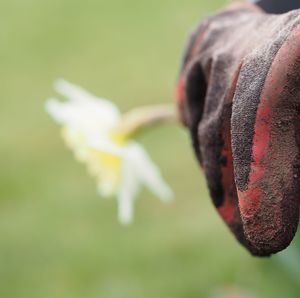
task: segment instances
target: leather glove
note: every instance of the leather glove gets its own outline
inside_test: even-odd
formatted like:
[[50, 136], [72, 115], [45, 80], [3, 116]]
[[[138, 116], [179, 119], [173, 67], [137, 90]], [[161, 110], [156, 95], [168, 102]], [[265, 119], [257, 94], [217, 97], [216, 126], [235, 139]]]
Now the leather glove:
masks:
[[236, 237], [253, 255], [268, 256], [287, 247], [295, 235], [299, 217], [300, 177], [300, 9], [281, 15], [265, 14], [260, 8], [251, 4], [238, 4], [230, 7], [216, 15], [204, 19], [191, 35], [186, 49], [177, 85], [177, 101], [182, 121], [189, 129], [195, 153], [204, 171], [213, 202], [219, 213]]

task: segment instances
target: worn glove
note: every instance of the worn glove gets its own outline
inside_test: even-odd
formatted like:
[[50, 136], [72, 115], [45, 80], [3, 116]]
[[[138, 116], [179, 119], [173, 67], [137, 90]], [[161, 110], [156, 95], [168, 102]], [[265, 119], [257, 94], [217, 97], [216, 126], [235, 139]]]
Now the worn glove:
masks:
[[256, 6], [251, 4], [239, 4], [230, 7], [217, 15], [204, 19], [191, 36], [184, 57], [177, 85], [177, 102], [182, 120], [189, 129], [196, 155], [204, 171], [212, 199], [219, 213], [236, 237], [253, 255], [268, 256], [287, 247], [295, 235], [299, 217], [300, 177], [300, 9], [281, 15], [266, 14]]

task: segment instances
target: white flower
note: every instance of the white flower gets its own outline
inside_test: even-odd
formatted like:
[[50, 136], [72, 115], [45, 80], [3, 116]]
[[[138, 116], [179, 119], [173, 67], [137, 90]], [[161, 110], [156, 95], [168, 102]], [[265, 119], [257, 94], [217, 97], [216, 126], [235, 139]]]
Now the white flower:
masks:
[[[132, 220], [134, 200], [141, 185], [148, 187], [154, 194], [164, 201], [169, 201], [172, 197], [172, 192], [169, 187], [164, 181], [157, 166], [153, 163], [148, 155], [141, 145], [130, 139], [130, 130], [126, 129], [125, 119], [115, 105], [108, 100], [96, 97], [79, 87], [62, 80], [58, 80], [55, 84], [55, 90], [68, 99], [67, 101], [63, 102], [56, 99], [49, 99], [46, 104], [46, 110], [54, 119], [57, 122], [63, 126], [63, 136], [67, 144], [74, 152], [77, 159], [86, 164], [90, 173], [96, 178], [99, 192], [102, 196], [107, 197], [115, 195], [118, 200], [118, 218], [123, 223], [128, 223]], [[137, 125], [130, 123], [129, 127], [136, 129]]]

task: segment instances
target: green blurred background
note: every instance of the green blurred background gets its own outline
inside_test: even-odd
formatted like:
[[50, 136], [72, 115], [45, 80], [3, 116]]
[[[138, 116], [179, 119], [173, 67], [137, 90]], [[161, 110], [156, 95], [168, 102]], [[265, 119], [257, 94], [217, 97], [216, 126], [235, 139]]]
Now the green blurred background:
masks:
[[[0, 121], [0, 297], [7, 298], [97, 297], [104, 298], [136, 298], [251, 297], [300, 297], [300, 266], [296, 240], [288, 250], [270, 259], [254, 259], [238, 244], [217, 215], [209, 199], [203, 176], [196, 163], [187, 134], [181, 127], [169, 124], [147, 132], [138, 139], [147, 148], [155, 162], [160, 165], [164, 176], [175, 191], [176, 199], [172, 204], [164, 205], [145, 190], [137, 201], [135, 222], [129, 227], [120, 226], [116, 218], [116, 200], [103, 200], [97, 195], [94, 181], [88, 176], [84, 167], [75, 161], [59, 136], [59, 129], [46, 114], [43, 106], [46, 98], [53, 95], [52, 83], [59, 76], [83, 86], [98, 95], [113, 99], [123, 111], [139, 105], [173, 101], [173, 92], [182, 49], [188, 32], [200, 18], [222, 7], [226, 3], [221, 0], [206, 1], [158, 0], [84, 0], [0, 0], [0, 98], [1, 102]], [[233, 292], [245, 293], [235, 297]]]

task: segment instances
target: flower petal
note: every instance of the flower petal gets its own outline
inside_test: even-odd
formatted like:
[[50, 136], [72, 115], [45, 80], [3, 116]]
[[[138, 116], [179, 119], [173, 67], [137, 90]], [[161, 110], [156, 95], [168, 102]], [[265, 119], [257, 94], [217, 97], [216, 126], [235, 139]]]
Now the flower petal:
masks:
[[124, 151], [124, 147], [120, 146], [119, 145], [114, 143], [108, 139], [102, 138], [103, 139], [95, 138], [88, 138], [87, 141], [88, 146], [93, 149], [119, 157], [124, 157], [125, 152]]
[[46, 110], [48, 114], [50, 114], [55, 121], [60, 124], [64, 124], [70, 121], [70, 116], [71, 116], [68, 111], [65, 107], [65, 104], [61, 102], [54, 98], [50, 98], [52, 99], [47, 100], [45, 106], [45, 110]]
[[107, 99], [101, 98], [96, 96], [92, 94], [88, 91], [77, 85], [71, 83], [63, 79], [59, 79], [54, 82], [54, 87], [56, 91], [70, 100], [79, 102], [84, 103], [89, 100], [94, 101], [94, 100], [103, 102], [110, 105], [112, 107], [117, 110], [118, 110], [117, 106]]
[[47, 112], [59, 123], [71, 126], [74, 128], [81, 130], [87, 135], [91, 135], [93, 134], [98, 135], [104, 131], [106, 131], [118, 125], [121, 116], [117, 107], [111, 102], [107, 100], [99, 98], [90, 94], [86, 91], [79, 87], [69, 83], [63, 80], [59, 80], [56, 84], [56, 90], [69, 99], [67, 102], [61, 102], [56, 99], [52, 99], [48, 100], [45, 107]]
[[116, 105], [112, 102], [110, 100], [98, 97], [92, 94], [81, 87], [71, 83], [63, 79], [58, 79], [54, 84], [55, 90], [67, 98], [71, 101], [76, 102], [83, 105], [88, 104], [86, 103], [98, 105], [100, 109], [99, 112], [105, 111], [105, 113], [111, 116], [113, 115], [119, 119], [120, 118], [120, 114], [119, 110]]
[[132, 221], [133, 215], [133, 206], [136, 195], [139, 189], [139, 183], [137, 177], [133, 171], [132, 165], [129, 161], [124, 160], [122, 168], [122, 179], [118, 195], [118, 217], [119, 221], [123, 224], [128, 224]]
[[146, 186], [156, 195], [163, 201], [170, 201], [173, 197], [173, 192], [164, 180], [160, 172], [158, 167], [152, 161], [147, 153], [142, 146], [134, 142], [132, 142], [126, 146], [126, 153], [127, 159], [129, 159], [132, 167], [134, 167], [135, 174], [141, 182]]

